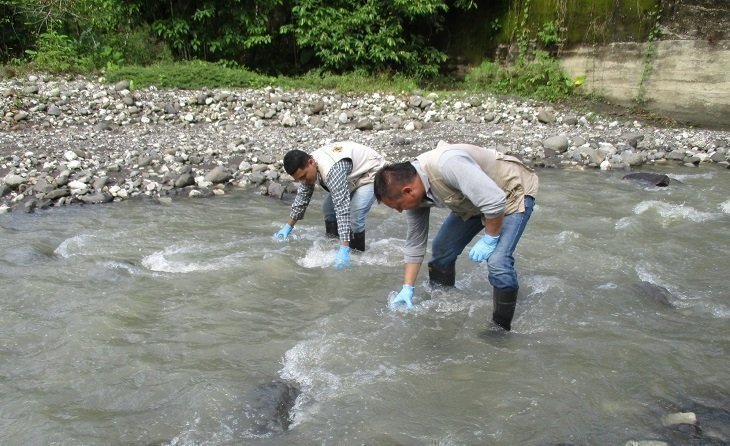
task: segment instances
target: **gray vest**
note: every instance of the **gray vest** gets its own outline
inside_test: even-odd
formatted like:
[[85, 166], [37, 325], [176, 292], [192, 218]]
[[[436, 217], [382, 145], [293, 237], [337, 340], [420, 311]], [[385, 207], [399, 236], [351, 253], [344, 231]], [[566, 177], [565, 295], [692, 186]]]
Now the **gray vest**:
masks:
[[506, 202], [505, 215], [524, 211], [524, 199], [525, 195], [535, 196], [538, 186], [538, 178], [534, 171], [525, 165], [517, 158], [503, 154], [495, 149], [466, 144], [451, 144], [439, 142], [436, 149], [424, 153], [417, 157], [421, 166], [428, 176], [432, 192], [438, 196], [450, 210], [465, 220], [482, 213], [463, 193], [447, 184], [443, 179], [438, 169], [438, 160], [444, 152], [454, 150], [463, 151], [473, 158], [481, 168], [506, 194]]

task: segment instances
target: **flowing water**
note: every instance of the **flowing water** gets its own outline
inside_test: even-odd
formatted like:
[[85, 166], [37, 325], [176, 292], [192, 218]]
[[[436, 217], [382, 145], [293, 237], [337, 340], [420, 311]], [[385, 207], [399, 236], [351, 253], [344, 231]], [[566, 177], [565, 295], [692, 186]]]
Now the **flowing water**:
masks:
[[[137, 201], [0, 215], [0, 445], [222, 445], [255, 444], [482, 445], [615, 444], [667, 436], [660, 417], [691, 406], [724, 407], [730, 397], [730, 303], [728, 299], [730, 198], [730, 172], [706, 167], [673, 171], [669, 188], [646, 187], [621, 180], [622, 173], [543, 171], [535, 211], [516, 253], [521, 289], [512, 334], [484, 336], [493, 305], [484, 267], [459, 258], [456, 290], [429, 289], [424, 266], [417, 282], [417, 309], [389, 311], [386, 296], [401, 287], [405, 216], [376, 204], [368, 219], [367, 252], [353, 254], [353, 266], [342, 272], [333, 268], [336, 241], [325, 240], [318, 193], [291, 241], [275, 242], [271, 236], [287, 218], [289, 205], [243, 191], [212, 199], [181, 199], [166, 205]], [[295, 384], [300, 389], [288, 431], [268, 433], [252, 428], [252, 391], [275, 380]], [[440, 209], [432, 215], [431, 237], [446, 214]], [[666, 290], [664, 303], [642, 290]]]

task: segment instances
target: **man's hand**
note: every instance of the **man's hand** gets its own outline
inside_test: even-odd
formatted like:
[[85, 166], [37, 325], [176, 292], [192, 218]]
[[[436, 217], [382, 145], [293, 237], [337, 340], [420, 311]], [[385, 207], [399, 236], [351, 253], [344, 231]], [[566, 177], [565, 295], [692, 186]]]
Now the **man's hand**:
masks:
[[491, 255], [495, 249], [499, 240], [500, 236], [492, 236], [488, 234], [485, 234], [482, 239], [481, 239], [474, 245], [470, 251], [469, 256], [472, 261], [479, 263], [483, 261], [488, 260]]
[[401, 290], [389, 304], [390, 309], [395, 309], [399, 305], [403, 304], [409, 309], [413, 308], [413, 304], [412, 301], [414, 293], [414, 287], [410, 285], [404, 284]]
[[286, 240], [293, 229], [293, 227], [287, 223], [280, 230], [274, 234], [274, 237], [278, 239]]
[[342, 269], [350, 265], [350, 250], [349, 246], [341, 245], [336, 256], [335, 263], [335, 269]]

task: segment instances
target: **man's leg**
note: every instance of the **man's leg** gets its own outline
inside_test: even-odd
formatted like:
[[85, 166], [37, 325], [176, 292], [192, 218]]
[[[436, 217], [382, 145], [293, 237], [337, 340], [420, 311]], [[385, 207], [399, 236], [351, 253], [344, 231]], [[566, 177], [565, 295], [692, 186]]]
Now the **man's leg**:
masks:
[[327, 193], [324, 200], [323, 205], [323, 211], [325, 223], [326, 236], [332, 238], [339, 238], [339, 236], [336, 218], [336, 214], [331, 194]]
[[444, 221], [432, 242], [432, 256], [428, 264], [429, 272], [429, 279], [432, 285], [436, 284], [448, 286], [453, 286], [455, 282], [455, 263], [457, 258], [478, 232], [484, 229], [479, 216], [474, 217], [466, 221], [451, 212]]
[[504, 217], [500, 239], [494, 251], [490, 256], [487, 262], [489, 270], [488, 279], [493, 288], [493, 299], [494, 303], [493, 320], [496, 324], [508, 331], [511, 329], [511, 323], [514, 313], [519, 286], [516, 271], [514, 267], [514, 251], [530, 218], [534, 204], [534, 197], [525, 196], [525, 212], [512, 214]]
[[371, 182], [358, 188], [352, 193], [350, 201], [351, 219], [351, 228], [352, 232], [351, 236], [350, 245], [351, 249], [355, 249], [361, 251], [365, 251], [365, 225], [367, 214], [375, 201], [374, 190], [374, 186]]

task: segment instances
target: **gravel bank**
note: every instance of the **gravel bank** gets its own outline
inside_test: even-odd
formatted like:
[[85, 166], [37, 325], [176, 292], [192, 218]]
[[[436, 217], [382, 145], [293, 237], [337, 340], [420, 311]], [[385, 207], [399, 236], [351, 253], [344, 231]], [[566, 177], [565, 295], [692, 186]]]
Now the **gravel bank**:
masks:
[[148, 197], [164, 201], [179, 197], [219, 195], [236, 186], [279, 198], [295, 188], [281, 166], [283, 153], [294, 148], [310, 151], [329, 141], [350, 139], [376, 148], [392, 161], [400, 161], [432, 148], [440, 140], [492, 145], [537, 167], [636, 170], [645, 165], [685, 166], [694, 170], [709, 165], [730, 166], [730, 132], [688, 128], [657, 128], [629, 119], [617, 119], [556, 108], [528, 100], [506, 100], [487, 95], [444, 98], [435, 94], [369, 95], [342, 95], [329, 92], [291, 92], [274, 88], [196, 91], [146, 89], [130, 90], [128, 81], [112, 85], [99, 80], [32, 75], [24, 79], [0, 80], [0, 212], [19, 210], [30, 212], [36, 209], [78, 203], [98, 203]]

